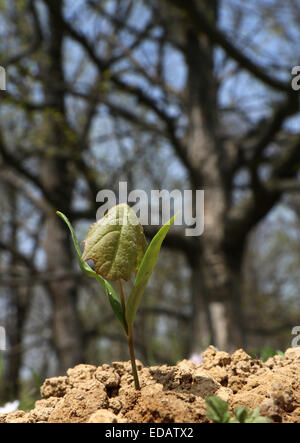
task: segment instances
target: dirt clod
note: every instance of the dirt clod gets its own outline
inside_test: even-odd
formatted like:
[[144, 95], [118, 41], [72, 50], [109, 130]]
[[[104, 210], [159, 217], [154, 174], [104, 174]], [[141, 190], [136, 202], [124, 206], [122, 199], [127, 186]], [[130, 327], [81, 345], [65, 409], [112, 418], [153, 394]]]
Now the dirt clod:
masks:
[[70, 422], [93, 423], [120, 423], [141, 422], [152, 423], [207, 422], [205, 402], [205, 397], [209, 395], [217, 395], [228, 402], [231, 412], [238, 404], [253, 409], [260, 406], [261, 415], [268, 416], [276, 422], [300, 422], [300, 349], [288, 349], [284, 356], [275, 356], [264, 363], [259, 360], [254, 360], [241, 349], [230, 355], [225, 352], [220, 352], [210, 346], [203, 354], [204, 362], [197, 366], [189, 360], [184, 360], [172, 367], [166, 365], [149, 367], [144, 367], [139, 361], [137, 364], [141, 387], [140, 391], [135, 392], [130, 362], [114, 362], [111, 366], [106, 364], [98, 367], [87, 365], [79, 365], [67, 371], [67, 376], [47, 379], [41, 388], [42, 399], [36, 402], [34, 410], [28, 412], [20, 411], [0, 416], [0, 423], [41, 423]]

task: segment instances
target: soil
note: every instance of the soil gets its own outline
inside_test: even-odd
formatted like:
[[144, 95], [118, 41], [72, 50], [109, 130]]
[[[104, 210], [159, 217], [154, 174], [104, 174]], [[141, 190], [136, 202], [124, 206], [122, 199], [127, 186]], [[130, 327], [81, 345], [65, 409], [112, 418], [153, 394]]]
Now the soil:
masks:
[[130, 423], [134, 422], [161, 423], [208, 422], [204, 398], [209, 395], [217, 395], [227, 401], [232, 411], [238, 404], [252, 408], [260, 407], [261, 415], [268, 416], [275, 422], [300, 422], [300, 348], [288, 349], [284, 356], [275, 356], [264, 363], [259, 360], [254, 360], [242, 350], [238, 350], [231, 355], [210, 347], [203, 353], [204, 363], [197, 365], [188, 360], [183, 360], [175, 366], [159, 366], [145, 367], [138, 361], [138, 369], [141, 386], [141, 391], [135, 391], [130, 362], [114, 362], [111, 366], [107, 364], [97, 367], [89, 365], [80, 365], [68, 370], [66, 376], [46, 379], [41, 388], [41, 400], [37, 401], [34, 409], [28, 412], [20, 411], [0, 416], [0, 422], [9, 423], [68, 423], [72, 422], [93, 423]]

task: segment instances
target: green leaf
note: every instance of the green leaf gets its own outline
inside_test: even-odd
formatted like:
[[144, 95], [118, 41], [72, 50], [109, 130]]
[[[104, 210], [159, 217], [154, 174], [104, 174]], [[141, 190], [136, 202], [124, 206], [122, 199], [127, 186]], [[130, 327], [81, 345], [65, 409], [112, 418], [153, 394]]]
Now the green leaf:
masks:
[[142, 226], [139, 221], [134, 211], [126, 204], [121, 204], [111, 208], [104, 217], [91, 226], [84, 241], [84, 251], [82, 257], [83, 260], [93, 260], [97, 274], [112, 281], [116, 281], [120, 279], [127, 281], [131, 278], [132, 272], [136, 273], [145, 252], [147, 245]]
[[248, 424], [253, 423], [270, 423], [273, 421], [272, 420], [266, 417], [264, 417], [260, 416], [260, 410], [261, 409], [257, 408], [253, 411], [250, 409], [246, 408], [242, 406], [237, 406], [234, 411], [237, 422], [242, 423]]
[[272, 421], [270, 418], [262, 416], [260, 416], [260, 409], [257, 407], [252, 413], [250, 410], [250, 412], [244, 421], [244, 423], [272, 423]]
[[111, 306], [114, 313], [120, 322], [126, 334], [127, 334], [127, 327], [125, 319], [121, 302], [114, 289], [110, 284], [109, 282], [104, 279], [100, 276], [96, 274], [96, 278], [104, 288], [109, 300]]
[[236, 407], [234, 411], [235, 416], [240, 423], [245, 423], [245, 422], [251, 415], [251, 410], [250, 412], [244, 407], [239, 405], [239, 406]]
[[216, 396], [210, 396], [205, 399], [207, 410], [207, 417], [211, 420], [216, 423], [229, 423], [230, 419], [230, 413], [228, 408], [228, 404], [220, 398]]
[[127, 328], [121, 303], [113, 287], [103, 278], [94, 271], [82, 258], [80, 247], [73, 228], [67, 217], [61, 212], [57, 211], [57, 215], [66, 223], [71, 233], [72, 238], [77, 255], [79, 265], [83, 272], [90, 277], [96, 278], [101, 285], [104, 289], [114, 313], [120, 322], [126, 333], [127, 333]]
[[249, 409], [242, 406], [237, 406], [234, 411], [235, 416], [231, 418], [228, 406], [228, 404], [220, 398], [216, 396], [210, 396], [205, 399], [207, 410], [207, 417], [211, 420], [216, 423], [272, 423], [272, 420], [266, 417], [259, 416], [260, 411], [258, 407], [253, 411]]
[[252, 418], [258, 418], [260, 415], [260, 408], [258, 407], [256, 408], [255, 408], [251, 415]]
[[164, 225], [154, 237], [151, 242], [144, 255], [143, 259], [139, 268], [137, 274], [135, 281], [134, 286], [128, 299], [126, 307], [126, 317], [127, 323], [129, 327], [134, 323], [135, 316], [143, 294], [146, 286], [155, 266], [159, 256], [161, 245], [171, 226], [172, 225], [177, 214]]
[[67, 225], [71, 233], [72, 238], [75, 249], [77, 254], [78, 260], [79, 265], [82, 271], [91, 277], [95, 277], [96, 274], [94, 270], [82, 259], [82, 254], [80, 248], [79, 243], [77, 239], [73, 228], [70, 222], [66, 216], [62, 213], [58, 211], [56, 213]]

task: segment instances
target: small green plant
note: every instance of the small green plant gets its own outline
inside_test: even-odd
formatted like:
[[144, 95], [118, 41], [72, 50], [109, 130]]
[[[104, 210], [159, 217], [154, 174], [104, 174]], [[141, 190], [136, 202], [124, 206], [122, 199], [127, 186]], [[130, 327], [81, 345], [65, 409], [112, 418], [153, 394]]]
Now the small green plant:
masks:
[[258, 407], [253, 411], [249, 409], [242, 406], [237, 406], [234, 410], [234, 417], [231, 417], [228, 405], [225, 401], [220, 398], [216, 396], [210, 396], [205, 399], [207, 410], [207, 417], [215, 423], [269, 423], [273, 422], [269, 418], [260, 416], [260, 411]]
[[[112, 208], [102, 219], [91, 225], [84, 240], [84, 250], [82, 254], [74, 231], [67, 217], [57, 210], [57, 214], [64, 220], [70, 230], [81, 270], [90, 277], [96, 278], [104, 289], [114, 313], [121, 324], [126, 336], [129, 348], [135, 387], [138, 391], [140, 387], [136, 366], [133, 339], [133, 326], [137, 310], [149, 279], [157, 262], [162, 243], [173, 222], [175, 217], [165, 224], [154, 237], [148, 247], [142, 227], [134, 211], [127, 204], [121, 204]], [[136, 274], [134, 284], [127, 301], [124, 293], [121, 280], [129, 281], [132, 274]], [[107, 280], [118, 282], [119, 298], [113, 287]], [[93, 260], [95, 271], [88, 265], [87, 260]]]
[[277, 355], [284, 357], [284, 353], [280, 350], [275, 350], [270, 347], [267, 346], [263, 348], [260, 353], [260, 357], [263, 362], [266, 362], [268, 359], [273, 357]]

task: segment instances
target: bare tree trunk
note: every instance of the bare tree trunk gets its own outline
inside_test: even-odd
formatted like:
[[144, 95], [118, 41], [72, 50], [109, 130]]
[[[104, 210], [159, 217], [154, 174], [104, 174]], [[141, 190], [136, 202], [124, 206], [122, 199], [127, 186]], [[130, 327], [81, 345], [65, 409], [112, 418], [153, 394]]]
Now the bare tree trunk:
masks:
[[4, 382], [1, 388], [1, 397], [4, 402], [14, 400], [20, 398], [20, 373], [22, 365], [23, 355], [23, 340], [24, 328], [27, 316], [28, 308], [28, 300], [31, 294], [31, 288], [26, 288], [14, 287], [13, 284], [9, 290], [10, 298], [9, 303], [10, 307], [6, 325], [7, 349], [4, 355], [5, 356], [4, 373], [3, 378]]
[[236, 274], [229, 274], [230, 285], [226, 290], [224, 295], [219, 300], [213, 293], [211, 296], [210, 309], [213, 326], [214, 324], [215, 339], [214, 343], [219, 349], [231, 352], [239, 348], [244, 347], [246, 342], [245, 337], [245, 326], [243, 323], [243, 316], [241, 298], [241, 274], [237, 268]]
[[[4, 382], [1, 387], [1, 397], [3, 401], [8, 401], [18, 399], [20, 392], [20, 374], [23, 355], [22, 348], [24, 329], [31, 297], [31, 288], [27, 287], [21, 287], [12, 283], [8, 290], [9, 297], [8, 300], [8, 314], [6, 318], [6, 324], [7, 350], [4, 355], [5, 359], [3, 379]], [[11, 231], [10, 238], [11, 251], [18, 251], [18, 244], [17, 240], [18, 228], [18, 220], [17, 195], [15, 189], [7, 184], [7, 193], [11, 209], [10, 222], [10, 227]], [[16, 258], [12, 255], [10, 261], [10, 265], [11, 269], [18, 269], [20, 264]]]
[[203, 279], [199, 261], [199, 257], [194, 257], [190, 260], [191, 272], [191, 293], [192, 309], [190, 331], [190, 340], [188, 346], [188, 354], [190, 355], [204, 349], [211, 344], [214, 344], [214, 334], [212, 318], [210, 310], [209, 300], [204, 297], [204, 292], [201, 288]]
[[[226, 212], [229, 206], [228, 197], [224, 180], [223, 161], [224, 153], [222, 143], [219, 136], [219, 130], [217, 96], [218, 89], [214, 71], [214, 48], [206, 37], [193, 29], [189, 29], [186, 35], [186, 49], [187, 65], [189, 69], [188, 78], [187, 96], [189, 119], [189, 128], [187, 137], [188, 157], [195, 170], [200, 171], [197, 180], [193, 175], [193, 185], [195, 189], [205, 189], [205, 231], [201, 238], [201, 251], [199, 261], [201, 281], [197, 287], [199, 301], [195, 304], [197, 311], [195, 315], [198, 320], [194, 322], [193, 333], [195, 348], [202, 340], [203, 328], [201, 306], [209, 306], [209, 312], [206, 316], [213, 325], [208, 329], [212, 341], [218, 348], [230, 350], [239, 346], [243, 343], [239, 320], [234, 315], [234, 303], [239, 303], [239, 297], [233, 295], [239, 289], [234, 287], [233, 273], [230, 268], [229, 259], [224, 249], [224, 233]], [[211, 14], [216, 16], [217, 7], [216, 2], [206, 2]]]
[[[57, 208], [69, 215], [71, 209], [73, 189], [76, 180], [72, 172], [72, 163], [61, 154], [66, 150], [74, 148], [66, 136], [68, 130], [64, 98], [57, 87], [64, 84], [63, 51], [63, 42], [64, 34], [58, 19], [62, 16], [63, 0], [54, 3], [49, 11], [49, 17], [50, 37], [46, 44], [48, 59], [41, 62], [41, 70], [45, 78], [45, 97], [54, 106], [47, 115], [47, 123], [48, 143], [53, 148], [54, 155], [45, 155], [41, 161], [40, 175], [43, 186], [49, 195], [53, 196], [53, 200], [59, 201], [59, 208], [48, 207], [45, 224], [46, 233], [45, 246], [48, 271], [57, 273], [69, 271], [72, 264], [72, 251], [69, 237], [65, 227], [55, 213]], [[76, 364], [83, 361], [82, 331], [76, 308], [77, 294], [76, 283], [72, 280], [50, 282], [48, 286], [53, 304], [53, 338], [59, 361], [59, 371], [62, 373]]]
[[[59, 366], [59, 372], [63, 373], [69, 368], [79, 363], [83, 363], [83, 353], [82, 334], [80, 322], [78, 317], [76, 304], [77, 298], [77, 294], [76, 283], [71, 280], [60, 280], [56, 281], [51, 281], [48, 286], [51, 296], [53, 308], [53, 342], [58, 356]], [[62, 273], [67, 272], [70, 268], [72, 261], [72, 256], [68, 239], [64, 227], [54, 212], [52, 215], [48, 215], [46, 222], [46, 236], [45, 249], [47, 256], [47, 268], [49, 272]]]
[[241, 272], [238, 268], [234, 271], [224, 267], [226, 271], [226, 285], [218, 284], [217, 279], [214, 283], [213, 279], [218, 277], [211, 262], [206, 267], [201, 256], [198, 268], [194, 267], [192, 271], [192, 289], [193, 311], [191, 330], [191, 352], [197, 352], [204, 349], [211, 344], [222, 350], [226, 350], [230, 352], [245, 345], [245, 332], [246, 328], [243, 322], [243, 316], [241, 298]]

